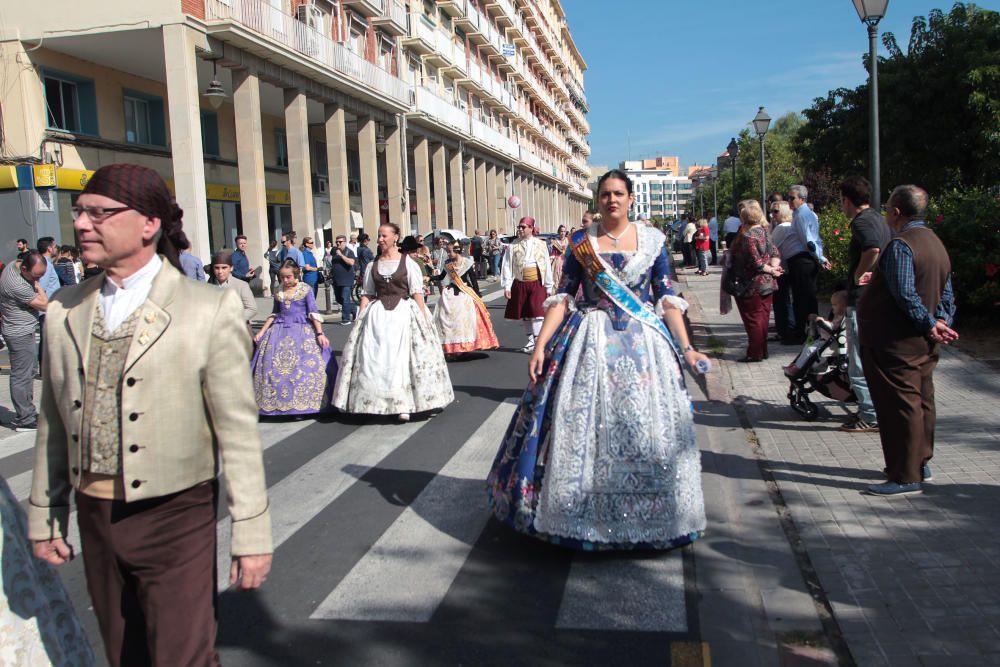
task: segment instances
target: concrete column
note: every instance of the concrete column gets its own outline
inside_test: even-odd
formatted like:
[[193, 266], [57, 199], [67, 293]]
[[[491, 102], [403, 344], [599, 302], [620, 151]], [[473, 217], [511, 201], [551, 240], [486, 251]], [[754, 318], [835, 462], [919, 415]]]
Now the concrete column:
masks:
[[247, 238], [246, 253], [261, 282], [264, 295], [270, 295], [270, 282], [268, 270], [262, 256], [269, 246], [265, 185], [259, 81], [257, 76], [246, 69], [234, 69], [232, 75], [238, 170], [242, 224], [242, 232]]
[[331, 228], [333, 236], [350, 234], [350, 212], [347, 155], [347, 143], [345, 125], [345, 112], [343, 107], [333, 104], [325, 104], [324, 109], [329, 191], [331, 212]]
[[478, 225], [477, 204], [477, 194], [475, 170], [475, 158], [468, 156], [464, 158], [464, 172], [463, 176], [464, 184], [464, 195], [466, 222], [466, 234], [470, 228], [474, 230]]
[[395, 125], [387, 129], [385, 154], [386, 164], [388, 208], [389, 221], [399, 226], [404, 236], [409, 234], [410, 220], [407, 199], [404, 195], [403, 184], [403, 176], [406, 166], [404, 159], [404, 153], [406, 142], [402, 128]]
[[370, 117], [358, 117], [358, 134], [359, 154], [362, 197], [362, 212], [364, 230], [375, 240], [380, 222], [378, 188], [378, 175], [376, 145], [376, 121]]
[[434, 190], [433, 198], [436, 224], [437, 228], [450, 228], [451, 224], [449, 221], [447, 169], [447, 148], [442, 144], [436, 144], [431, 152], [431, 156], [433, 172]]
[[469, 233], [466, 225], [465, 208], [465, 203], [463, 191], [463, 174], [462, 155], [460, 151], [455, 151], [451, 156], [449, 161], [452, 223], [452, 227], [467, 234]]
[[286, 133], [288, 156], [288, 169], [293, 229], [297, 234], [297, 242], [301, 242], [302, 237], [313, 235], [314, 219], [307, 106], [307, 96], [299, 89], [284, 89]]
[[476, 189], [477, 211], [477, 223], [473, 228], [489, 226], [489, 203], [487, 183], [487, 166], [485, 161], [476, 159]]
[[498, 190], [497, 167], [493, 164], [489, 164], [486, 171], [488, 215], [489, 225], [493, 229], [499, 225], [500, 215], [500, 199]]
[[418, 233], [427, 234], [432, 230], [431, 223], [431, 204], [430, 171], [428, 145], [428, 139], [423, 136], [416, 136], [414, 144], [414, 165], [417, 217]]
[[177, 204], [184, 210], [184, 230], [192, 245], [192, 253], [200, 259], [209, 260], [211, 254], [201, 126], [200, 104], [193, 31], [181, 23], [162, 27], [168, 102], [167, 112], [171, 142], [173, 174]]

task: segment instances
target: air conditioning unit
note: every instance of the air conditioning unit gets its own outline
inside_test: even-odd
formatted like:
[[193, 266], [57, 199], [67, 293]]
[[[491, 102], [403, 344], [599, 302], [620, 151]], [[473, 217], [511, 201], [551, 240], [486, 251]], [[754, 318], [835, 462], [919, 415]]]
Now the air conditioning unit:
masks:
[[314, 179], [313, 188], [314, 194], [327, 194], [329, 191], [329, 183], [327, 178], [322, 176], [315, 176]]
[[467, 101], [463, 100], [460, 99], [458, 103], [460, 108], [464, 111], [468, 110], [468, 105]]
[[444, 91], [446, 95], [450, 96], [454, 94], [454, 88], [452, 87], [445, 87]]

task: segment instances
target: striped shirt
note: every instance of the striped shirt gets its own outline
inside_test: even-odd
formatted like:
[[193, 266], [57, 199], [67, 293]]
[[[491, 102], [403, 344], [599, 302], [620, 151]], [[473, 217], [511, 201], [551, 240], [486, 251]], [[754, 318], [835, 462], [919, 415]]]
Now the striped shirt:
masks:
[[37, 295], [34, 285], [22, 276], [19, 262], [11, 262], [4, 269], [0, 277], [0, 319], [4, 335], [15, 337], [33, 334], [38, 323], [38, 311], [28, 305]]

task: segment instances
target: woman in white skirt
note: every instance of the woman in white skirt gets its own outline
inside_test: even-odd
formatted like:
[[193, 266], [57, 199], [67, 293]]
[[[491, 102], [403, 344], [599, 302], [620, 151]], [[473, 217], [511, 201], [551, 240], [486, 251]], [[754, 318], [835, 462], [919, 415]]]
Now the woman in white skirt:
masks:
[[394, 223], [383, 223], [378, 232], [379, 258], [367, 266], [363, 282], [360, 312], [343, 351], [333, 399], [334, 406], [343, 412], [361, 414], [398, 415], [401, 421], [409, 420], [411, 414], [445, 408], [454, 396], [440, 341], [429, 316], [423, 296], [423, 276], [417, 264], [400, 253], [397, 247], [400, 231]]

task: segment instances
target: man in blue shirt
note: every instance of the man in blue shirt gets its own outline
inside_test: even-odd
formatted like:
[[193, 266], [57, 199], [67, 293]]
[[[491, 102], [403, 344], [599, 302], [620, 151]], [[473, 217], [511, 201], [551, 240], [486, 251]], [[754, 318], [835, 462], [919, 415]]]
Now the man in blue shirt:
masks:
[[38, 239], [37, 246], [38, 252], [44, 257], [46, 264], [46, 268], [45, 273], [39, 281], [40, 285], [46, 293], [47, 297], [51, 298], [61, 285], [54, 263], [58, 255], [58, 248], [53, 237], [46, 236]]
[[922, 482], [932, 479], [928, 461], [933, 457], [935, 418], [933, 373], [938, 361], [938, 346], [958, 340], [958, 334], [950, 327], [955, 311], [950, 258], [943, 244], [924, 222], [928, 198], [926, 192], [912, 184], [894, 188], [886, 205], [885, 219], [895, 236], [885, 247], [870, 278], [865, 273], [863, 279], [868, 285], [857, 306], [862, 363], [877, 415], [887, 482], [868, 486], [868, 493], [881, 496], [897, 496], [922, 493]]
[[232, 276], [249, 283], [255, 276], [255, 271], [251, 266], [248, 258], [246, 252], [248, 241], [246, 235], [238, 235], [235, 240], [236, 250], [232, 252], [231, 256], [232, 266]]
[[800, 185], [792, 185], [789, 190], [788, 200], [793, 212], [792, 227], [798, 242], [795, 246], [794, 255], [785, 259], [791, 287], [794, 313], [794, 330], [791, 336], [782, 341], [783, 344], [800, 345], [805, 341], [807, 329], [810, 322], [818, 313], [818, 304], [816, 295], [818, 271], [821, 265], [828, 270], [833, 266], [824, 255], [822, 243], [819, 233], [819, 219], [806, 202], [808, 195], [807, 187]]
[[279, 258], [282, 263], [289, 258], [293, 259], [300, 268], [305, 266], [305, 260], [303, 255], [300, 250], [296, 247], [295, 242], [296, 236], [295, 232], [289, 232], [281, 236], [281, 241], [282, 249]]

